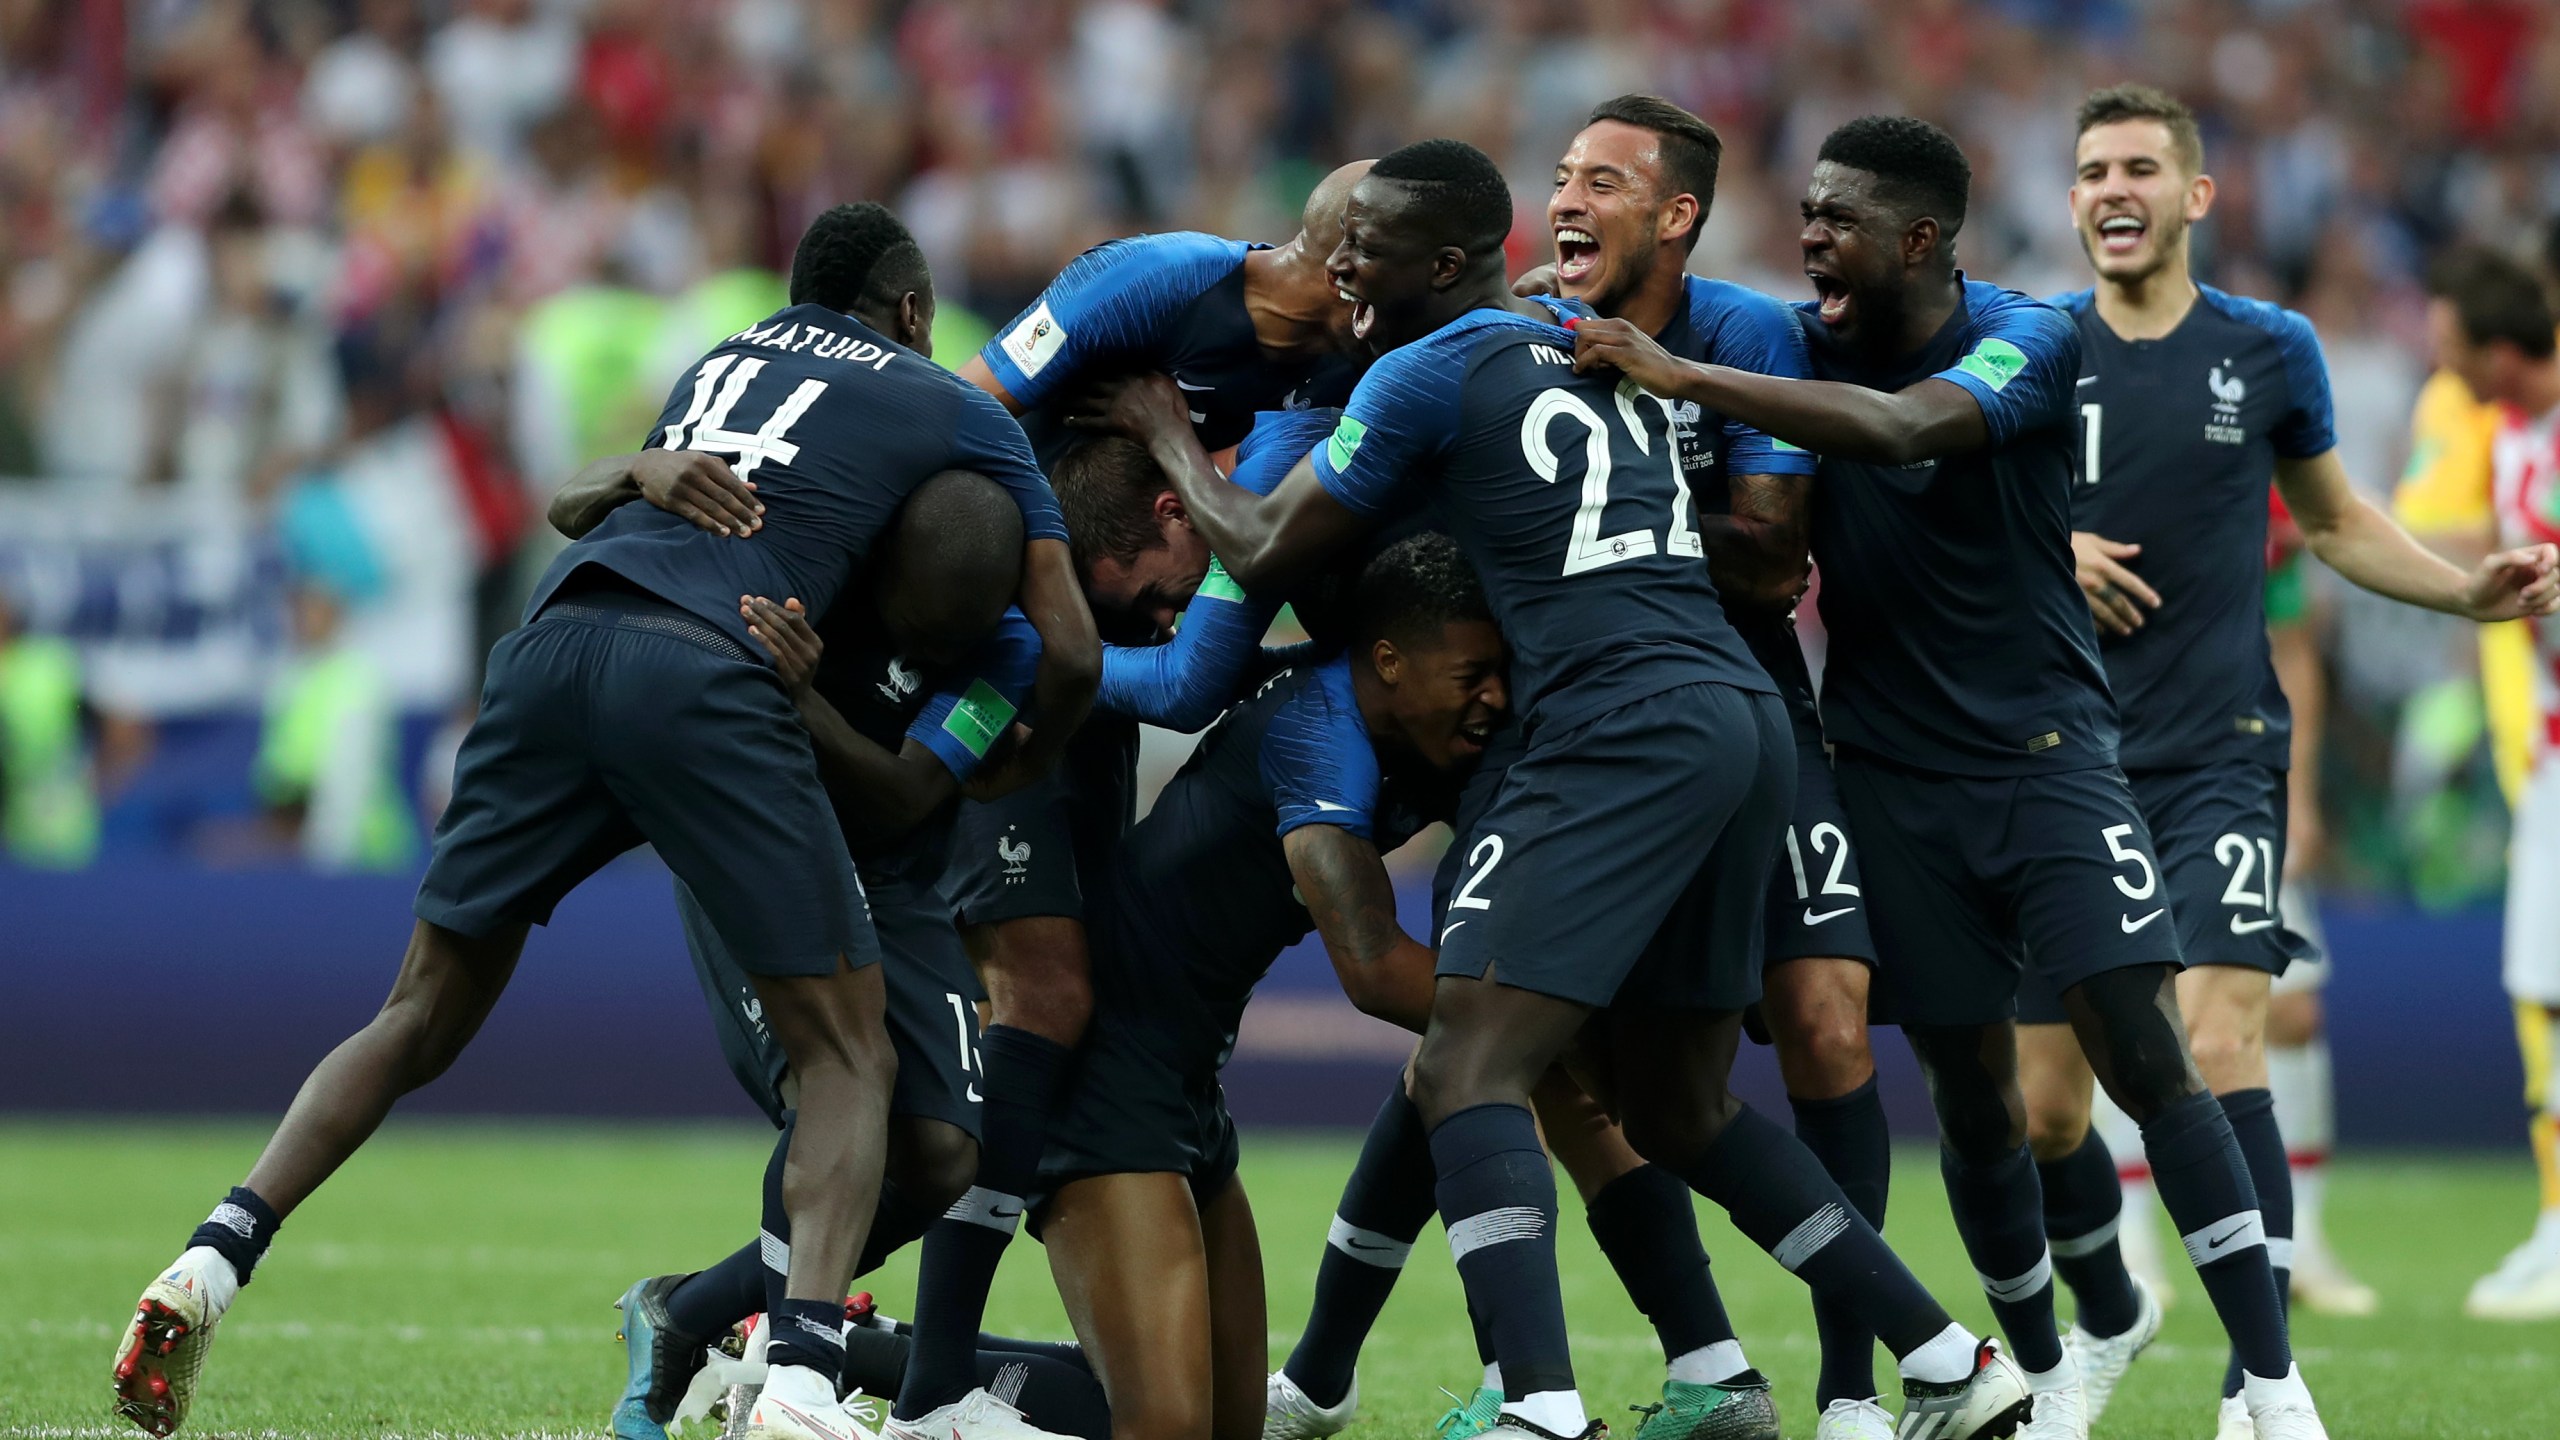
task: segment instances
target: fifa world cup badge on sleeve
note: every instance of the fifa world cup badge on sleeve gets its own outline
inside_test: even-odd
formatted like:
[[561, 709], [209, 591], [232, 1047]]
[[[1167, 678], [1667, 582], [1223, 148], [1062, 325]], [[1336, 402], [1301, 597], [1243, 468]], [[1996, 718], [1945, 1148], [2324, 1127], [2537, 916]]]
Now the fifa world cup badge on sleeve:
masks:
[[1048, 304], [1044, 302], [1020, 320], [1002, 339], [1004, 349], [1026, 379], [1036, 377], [1059, 351], [1067, 338], [1065, 327], [1054, 317]]

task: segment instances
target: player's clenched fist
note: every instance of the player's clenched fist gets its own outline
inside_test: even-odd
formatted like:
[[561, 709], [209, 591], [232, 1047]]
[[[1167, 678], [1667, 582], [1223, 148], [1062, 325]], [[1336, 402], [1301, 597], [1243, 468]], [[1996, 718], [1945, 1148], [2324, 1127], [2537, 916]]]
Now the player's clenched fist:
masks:
[[725, 460], [701, 451], [648, 450], [631, 460], [630, 473], [643, 498], [658, 508], [679, 515], [703, 530], [745, 538], [760, 529], [764, 510], [752, 482], [739, 479]]
[[2552, 614], [2560, 610], [2560, 546], [2546, 543], [2492, 554], [2485, 558], [2473, 572], [2466, 599], [2473, 619], [2486, 622]]
[[1639, 328], [1624, 320], [1584, 317], [1569, 323], [1575, 338], [1575, 371], [1584, 374], [1600, 368], [1615, 368], [1641, 386], [1656, 393], [1667, 393], [1686, 364], [1670, 354]]

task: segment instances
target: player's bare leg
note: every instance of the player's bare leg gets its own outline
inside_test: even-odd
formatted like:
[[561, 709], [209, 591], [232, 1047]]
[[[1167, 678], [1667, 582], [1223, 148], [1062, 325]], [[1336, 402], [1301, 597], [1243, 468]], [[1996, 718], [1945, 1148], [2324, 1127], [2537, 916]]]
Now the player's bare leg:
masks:
[[1240, 1181], [1233, 1176], [1201, 1205], [1200, 1222], [1208, 1270], [1211, 1323], [1213, 1440], [1258, 1440], [1263, 1422], [1264, 1372], [1269, 1342], [1269, 1324], [1261, 1245], [1250, 1201]]
[[[1798, 1136], [1823, 1164], [1859, 1215], [1880, 1232], [1885, 1221], [1891, 1170], [1890, 1140], [1878, 1095], [1867, 1019], [1873, 972], [1863, 961], [1841, 957], [1801, 957], [1772, 964], [1764, 973], [1760, 1011], [1774, 1046]], [[1834, 1305], [1817, 1302], [1815, 1316], [1821, 1359], [1815, 1399], [1821, 1413], [1817, 1439], [1862, 1433], [1889, 1421], [1873, 1377], [1874, 1336], [1853, 1316]]]
[[466, 1046], [503, 992], [523, 946], [527, 926], [508, 925], [485, 937], [471, 937], [419, 920], [390, 994], [372, 1021], [333, 1050], [311, 1073], [246, 1179], [197, 1231], [184, 1255], [146, 1290], [117, 1352], [113, 1376], [116, 1414], [155, 1435], [168, 1435], [184, 1421], [214, 1329], [282, 1221], [364, 1144], [399, 1099], [441, 1075]]
[[1738, 1229], [1814, 1288], [1815, 1294], [1854, 1315], [1896, 1355], [1907, 1401], [1903, 1424], [1950, 1436], [2009, 1433], [2030, 1411], [2025, 1379], [2013, 1363], [1953, 1321], [1851, 1207], [1817, 1159], [1799, 1140], [1731, 1095], [1728, 1080], [1741, 1035], [1740, 1014], [1651, 1007], [1606, 1011], [1598, 1043], [1581, 1052], [1605, 1066], [1594, 1087], [1620, 1109], [1629, 1144], [1726, 1209]]
[[[1172, 1173], [1094, 1175], [1068, 1183], [1049, 1201], [1042, 1234], [1054, 1279], [1078, 1340], [1109, 1397], [1114, 1440], [1210, 1440], [1220, 1418], [1215, 1311], [1204, 1223], [1185, 1176]], [[1257, 1350], [1240, 1384], [1248, 1399], [1258, 1399], [1262, 1360]], [[1249, 1424], [1258, 1434], [1260, 1409], [1253, 1405]], [[1222, 1231], [1222, 1254], [1233, 1246], [1233, 1236]]]

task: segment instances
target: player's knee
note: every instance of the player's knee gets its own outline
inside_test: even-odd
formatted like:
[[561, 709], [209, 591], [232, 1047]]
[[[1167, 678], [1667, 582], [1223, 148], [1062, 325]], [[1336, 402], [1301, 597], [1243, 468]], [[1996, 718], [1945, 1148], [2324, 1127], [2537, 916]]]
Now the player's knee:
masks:
[[1789, 1093], [1803, 1099], [1831, 1099], [1860, 1087], [1874, 1071], [1868, 1032], [1864, 1016], [1841, 1004], [1814, 1006], [1790, 1005], [1784, 1013], [1770, 1012], [1772, 1032], [1778, 1046], [1781, 1072]]
[[1683, 1096], [1676, 1105], [1630, 1098], [1622, 1128], [1629, 1144], [1644, 1159], [1677, 1170], [1685, 1170], [1704, 1155], [1739, 1113], [1741, 1103], [1720, 1085], [1704, 1097]]
[[1212, 1440], [1213, 1415], [1212, 1398], [1206, 1386], [1169, 1384], [1144, 1387], [1144, 1393], [1136, 1396], [1110, 1394], [1113, 1440]]
[[2221, 1093], [2265, 1084], [2263, 1038], [2229, 1025], [2205, 1023], [2190, 1031], [2190, 1047], [2195, 1066], [2211, 1090]]
[[2026, 1120], [2026, 1142], [2037, 1160], [2047, 1162], [2059, 1160], [2075, 1152], [2084, 1141], [2091, 1123], [2088, 1106], [2038, 1097], [2029, 1097]]
[[916, 1121], [902, 1125], [895, 1156], [898, 1186], [920, 1207], [938, 1213], [957, 1201], [975, 1182], [980, 1152], [979, 1143], [960, 1127], [941, 1121]]

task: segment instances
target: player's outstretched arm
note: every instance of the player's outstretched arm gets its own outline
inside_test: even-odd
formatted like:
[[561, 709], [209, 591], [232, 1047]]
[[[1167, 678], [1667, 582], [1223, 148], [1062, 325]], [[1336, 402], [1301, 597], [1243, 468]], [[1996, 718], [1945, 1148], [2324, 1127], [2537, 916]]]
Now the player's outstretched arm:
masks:
[[1032, 776], [1045, 773], [1089, 713], [1099, 688], [1102, 668], [1102, 642], [1065, 541], [1044, 538], [1031, 540], [1025, 547], [1018, 605], [1040, 637], [1041, 649], [1033, 691], [1034, 710], [1040, 720], [1008, 768]]
[[1296, 883], [1348, 997], [1363, 1012], [1420, 1033], [1428, 1018], [1434, 986], [1435, 952], [1403, 932], [1398, 921], [1392, 883], [1374, 843], [1333, 825], [1309, 824], [1290, 830], [1283, 838], [1284, 851]]
[[765, 596], [741, 597], [741, 612], [752, 636], [767, 650], [811, 737], [821, 779], [842, 816], [854, 817], [865, 854], [886, 850], [956, 794], [957, 782], [942, 761], [920, 742], [908, 738], [896, 755], [857, 732], [835, 707], [812, 687], [824, 646], [796, 598], [778, 606]]
[[2387, 597], [2484, 622], [2550, 614], [2560, 607], [2560, 549], [2547, 543], [2489, 554], [2468, 572], [2429, 551], [2380, 508], [2357, 492], [2333, 449], [2311, 457], [2278, 460], [2276, 478], [2285, 501], [2313, 554], [2352, 583]]
[[705, 452], [656, 449], [602, 458], [584, 467], [556, 493], [547, 513], [550, 524], [572, 540], [583, 537], [619, 506], [638, 498], [682, 517], [704, 530], [743, 537], [761, 528], [764, 509], [752, 482], [739, 479], [725, 460]]
[[1577, 372], [1613, 367], [1656, 395], [1693, 401], [1786, 442], [1822, 455], [1877, 464], [1908, 464], [1980, 449], [1991, 443], [1990, 425], [1975, 397], [1956, 384], [1933, 377], [1892, 393], [1845, 383], [1775, 377], [1751, 371], [1686, 361], [1671, 355], [1640, 329], [1622, 320], [1584, 318], [1573, 322]]

